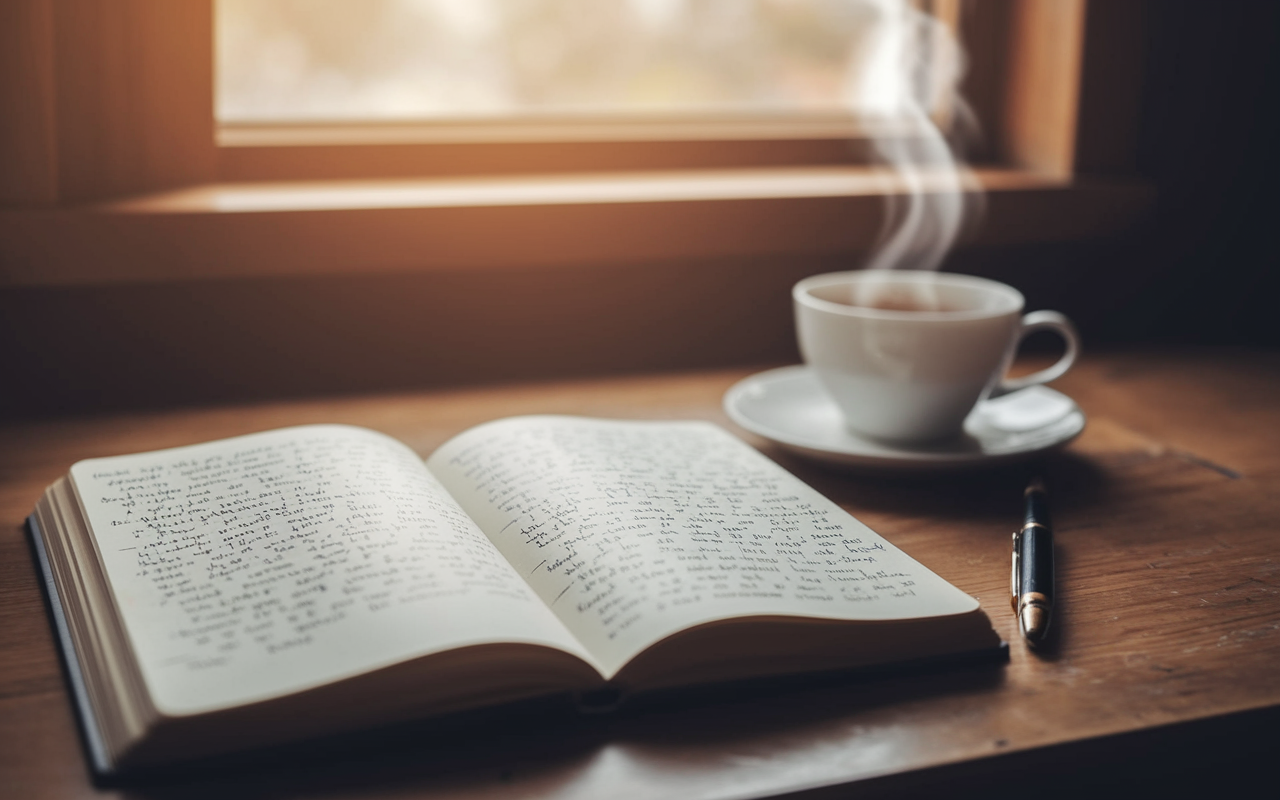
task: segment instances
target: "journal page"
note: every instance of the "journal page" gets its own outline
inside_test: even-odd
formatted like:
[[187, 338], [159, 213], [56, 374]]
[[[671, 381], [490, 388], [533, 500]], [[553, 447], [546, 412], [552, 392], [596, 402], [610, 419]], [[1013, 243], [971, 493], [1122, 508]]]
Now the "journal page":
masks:
[[702, 623], [739, 616], [792, 615], [816, 618], [882, 620], [927, 617], [974, 611], [978, 603], [909, 557], [826, 498], [723, 429], [703, 422], [612, 421], [547, 416], [505, 419], [475, 428], [444, 444], [427, 464], [542, 600], [593, 653], [611, 676], [638, 652], [674, 632]]
[[71, 474], [131, 643], [154, 701], [166, 715], [190, 714], [284, 695], [434, 652], [493, 642], [530, 643], [563, 649], [592, 660], [407, 446], [379, 433], [346, 426], [307, 426], [163, 451], [79, 462]]

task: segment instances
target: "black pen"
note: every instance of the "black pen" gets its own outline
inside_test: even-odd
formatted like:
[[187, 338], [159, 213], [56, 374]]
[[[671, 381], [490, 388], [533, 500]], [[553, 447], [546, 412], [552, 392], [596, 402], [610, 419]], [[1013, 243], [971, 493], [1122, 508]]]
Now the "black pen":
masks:
[[1034, 648], [1043, 642], [1049, 627], [1054, 599], [1054, 577], [1053, 536], [1048, 513], [1047, 496], [1043, 482], [1038, 476], [1032, 480], [1024, 492], [1025, 506], [1024, 525], [1013, 536], [1013, 547], [1011, 585], [1011, 600], [1022, 633], [1028, 644]]

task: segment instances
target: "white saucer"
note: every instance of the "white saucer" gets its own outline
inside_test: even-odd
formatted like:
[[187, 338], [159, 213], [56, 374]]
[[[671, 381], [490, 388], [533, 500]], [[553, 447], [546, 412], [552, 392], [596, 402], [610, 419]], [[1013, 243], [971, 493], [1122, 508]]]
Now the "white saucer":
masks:
[[724, 397], [724, 410], [735, 423], [802, 456], [837, 465], [877, 470], [918, 471], [988, 466], [1030, 458], [1068, 443], [1085, 428], [1085, 415], [1069, 397], [1044, 386], [1035, 386], [981, 403], [967, 418], [962, 438], [925, 446], [898, 446], [862, 438], [846, 429], [841, 413], [808, 367], [800, 365], [771, 370], [748, 377], [731, 387]]

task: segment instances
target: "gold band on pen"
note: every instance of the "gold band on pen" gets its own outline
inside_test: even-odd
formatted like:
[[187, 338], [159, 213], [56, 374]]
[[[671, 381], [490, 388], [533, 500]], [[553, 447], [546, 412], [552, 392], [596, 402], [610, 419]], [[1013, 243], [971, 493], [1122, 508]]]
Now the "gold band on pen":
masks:
[[1038, 592], [1032, 592], [1021, 596], [1019, 606], [1019, 610], [1028, 605], [1035, 605], [1045, 607], [1051, 607], [1052, 603], [1045, 594]]

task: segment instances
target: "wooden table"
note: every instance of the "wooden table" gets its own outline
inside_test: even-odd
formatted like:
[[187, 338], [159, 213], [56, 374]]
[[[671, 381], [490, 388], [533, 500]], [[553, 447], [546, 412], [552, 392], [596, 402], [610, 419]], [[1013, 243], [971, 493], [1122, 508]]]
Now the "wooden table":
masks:
[[978, 597], [1011, 647], [1008, 665], [796, 690], [551, 728], [495, 726], [442, 739], [427, 732], [336, 756], [285, 761], [242, 772], [192, 775], [113, 792], [122, 797], [556, 797], [744, 797], [803, 792], [823, 796], [919, 793], [948, 798], [1010, 791], [1024, 779], [1038, 780], [1041, 797], [1070, 796], [1129, 783], [1166, 794], [1229, 787], [1264, 775], [1280, 736], [1280, 444], [1280, 353], [1210, 351], [1093, 355], [1056, 386], [1076, 398], [1091, 418], [1085, 434], [1046, 464], [1058, 530], [1060, 598], [1056, 641], [1046, 654], [1034, 655], [1020, 642], [1007, 598], [1010, 532], [1019, 519], [1022, 473], [1017, 469], [914, 480], [859, 477], [806, 464], [731, 426], [719, 408], [723, 392], [750, 369], [644, 376], [9, 424], [0, 438], [0, 798], [77, 798], [100, 793], [90, 785], [22, 524], [41, 491], [78, 459], [173, 446], [291, 424], [344, 421], [385, 431], [425, 454], [470, 424], [508, 415], [549, 412], [618, 417], [703, 418], [729, 426], [960, 588]]

